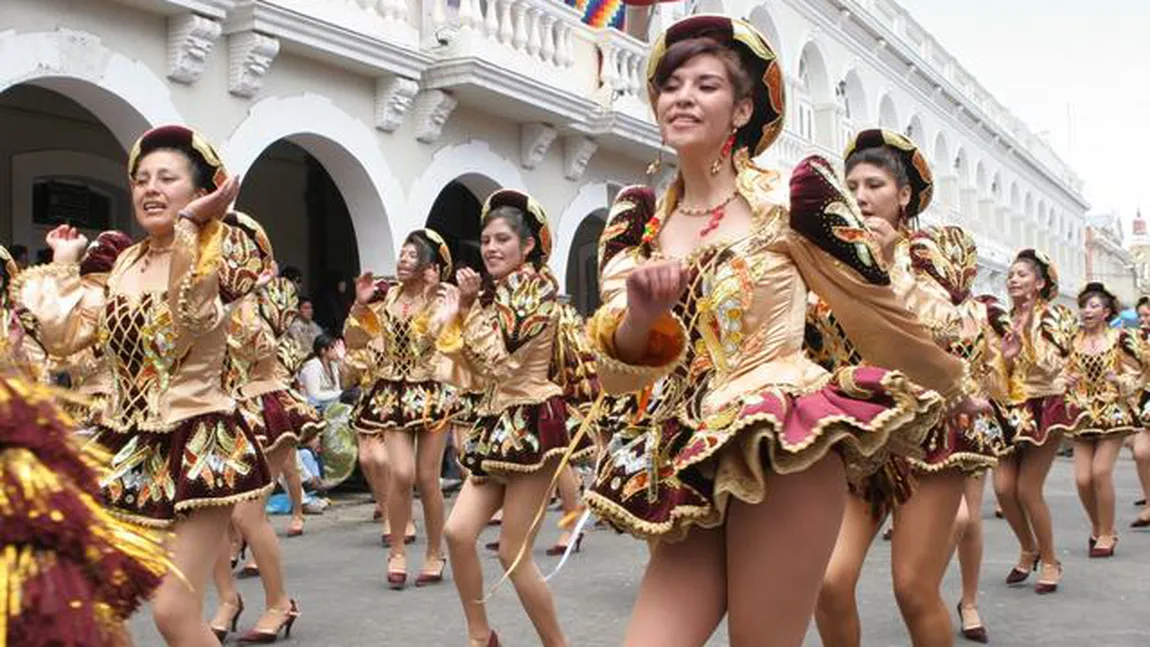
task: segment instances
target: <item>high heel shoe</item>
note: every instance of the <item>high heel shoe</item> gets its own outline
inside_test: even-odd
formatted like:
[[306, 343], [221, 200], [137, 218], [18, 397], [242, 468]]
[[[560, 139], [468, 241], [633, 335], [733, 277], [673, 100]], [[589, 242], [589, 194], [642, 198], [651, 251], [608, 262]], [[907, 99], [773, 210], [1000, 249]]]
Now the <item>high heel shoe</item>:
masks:
[[492, 551], [498, 551], [500, 547], [500, 540], [496, 540], [491, 542], [488, 542], [484, 545], [485, 549]]
[[1094, 544], [1090, 546], [1089, 557], [1092, 558], [1108, 558], [1114, 556], [1116, 546], [1118, 542], [1118, 537], [1114, 536], [1112, 542], [1107, 546], [1098, 546], [1098, 540], [1096, 537]]
[[973, 611], [978, 621], [973, 625], [967, 625], [963, 614], [963, 606], [960, 600], [956, 607], [960, 622], [961, 632], [964, 638], [971, 641], [985, 644], [989, 643], [988, 632], [978, 616], [977, 607], [966, 607]]
[[[560, 556], [565, 554], [570, 546], [561, 543], [557, 543], [545, 550], [545, 554], [549, 556]], [[578, 553], [581, 551], [581, 545], [585, 535], [581, 532], [575, 539], [574, 548], [573, 552]]]
[[487, 643], [487, 647], [500, 647], [500, 642], [497, 633], [492, 629]]
[[[436, 556], [434, 559], [438, 560], [439, 566], [437, 571], [421, 571], [418, 575], [415, 581], [415, 586], [418, 587], [442, 582], [444, 572], [447, 562], [445, 558]], [[426, 559], [425, 566], [426, 568]]]
[[1054, 564], [1042, 563], [1041, 566], [1044, 569], [1051, 567], [1055, 569], [1057, 574], [1056, 579], [1043, 578], [1041, 574], [1035, 585], [1035, 592], [1038, 594], [1046, 594], [1056, 592], [1062, 576], [1062, 566], [1060, 562], [1055, 562]]
[[1130, 525], [1131, 528], [1141, 528], [1150, 527], [1150, 518], [1143, 517], [1142, 515], [1139, 515]]
[[291, 630], [297, 618], [301, 615], [297, 601], [293, 599], [290, 602], [290, 608], [285, 612], [285, 616], [278, 627], [272, 631], [262, 630], [254, 628], [250, 630], [238, 638], [239, 643], [247, 643], [268, 644], [278, 642], [281, 630], [283, 631], [285, 639], [290, 638]]
[[1088, 551], [1092, 551], [1096, 545], [1098, 541], [1098, 536], [1091, 534], [1088, 539]]
[[[214, 626], [209, 627], [221, 644], [223, 644], [229, 632], [236, 632], [238, 621], [244, 609], [242, 597], [237, 594], [236, 612], [232, 615], [230, 622], [226, 624], [225, 628], [221, 628]], [[230, 603], [221, 603], [221, 606], [231, 606]]]
[[[393, 590], [403, 590], [406, 585], [407, 576], [405, 556], [401, 555], [390, 555], [387, 561], [387, 573], [386, 577], [389, 588]], [[395, 560], [404, 560], [404, 568], [402, 571], [398, 570], [392, 570], [391, 564]]]
[[294, 517], [289, 523], [286, 533], [287, 537], [296, 537], [304, 535], [304, 520], [300, 517]]
[[1029, 569], [1025, 570], [1016, 566], [1011, 569], [1005, 580], [1008, 585], [1018, 584], [1024, 581], [1029, 577], [1031, 570], [1038, 570], [1040, 557], [1036, 554], [1028, 551], [1022, 551], [1023, 559], [1020, 559], [1020, 562], [1030, 563], [1029, 557], [1033, 555], [1033, 566]]

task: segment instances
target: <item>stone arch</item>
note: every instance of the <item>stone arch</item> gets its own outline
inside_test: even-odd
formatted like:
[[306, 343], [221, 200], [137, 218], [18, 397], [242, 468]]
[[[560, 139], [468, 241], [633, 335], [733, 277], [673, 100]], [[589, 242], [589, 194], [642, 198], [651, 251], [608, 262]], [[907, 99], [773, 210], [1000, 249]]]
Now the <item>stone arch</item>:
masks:
[[411, 186], [402, 232], [420, 227], [430, 212], [441, 191], [451, 182], [458, 181], [468, 188], [480, 202], [485, 201], [489, 194], [499, 188], [526, 189], [526, 183], [514, 162], [493, 151], [487, 142], [480, 140], [470, 140], [460, 144], [444, 147], [437, 151], [424, 171]]
[[268, 146], [283, 138], [301, 147], [320, 162], [331, 176], [346, 204], [354, 227], [361, 265], [381, 271], [393, 269], [395, 262], [396, 232], [405, 232], [418, 227], [402, 228], [406, 212], [400, 184], [378, 145], [374, 130], [349, 115], [325, 97], [309, 94], [295, 97], [265, 99], [254, 105], [245, 119], [233, 132], [220, 150], [232, 173], [245, 173]]
[[[759, 29], [775, 52], [781, 55], [786, 50], [782, 41], [780, 33], [773, 18], [769, 10], [765, 4], [758, 4], [750, 13], [748, 20], [752, 25]], [[787, 64], [784, 60], [783, 65]]]
[[900, 123], [894, 100], [888, 92], [881, 97], [878, 106], [878, 126], [891, 130], [898, 131], [900, 127]]
[[0, 93], [19, 83], [28, 83], [52, 90], [71, 98], [102, 121], [127, 151], [148, 127], [166, 123], [183, 123], [183, 118], [173, 102], [167, 84], [146, 65], [107, 48], [97, 36], [87, 32], [61, 28], [54, 31], [19, 33], [13, 31], [0, 33]]
[[985, 198], [991, 194], [990, 187], [988, 180], [986, 168], [983, 161], [979, 160], [976, 165], [974, 180], [976, 189], [978, 190], [980, 198]]
[[852, 68], [848, 70], [836, 88], [836, 94], [840, 105], [844, 106], [844, 117], [857, 129], [863, 125], [871, 123], [869, 113], [869, 106], [865, 89], [858, 71]]
[[555, 236], [555, 248], [548, 264], [559, 281], [561, 292], [566, 292], [567, 266], [573, 243], [583, 220], [600, 210], [610, 206], [609, 200], [611, 189], [607, 182], [594, 182], [583, 185], [575, 196], [568, 204], [557, 220], [552, 216], [551, 218]]
[[933, 149], [933, 165], [936, 170], [935, 172], [936, 178], [950, 174], [952, 161], [949, 145], [944, 131], [940, 130], [935, 138]]
[[810, 39], [805, 43], [796, 59], [795, 78], [806, 80], [806, 89], [809, 96], [816, 104], [829, 102], [833, 97], [826, 59], [816, 40]]
[[914, 114], [909, 121], [906, 129], [904, 133], [909, 138], [917, 144], [926, 138], [926, 133], [921, 118], [918, 114]]

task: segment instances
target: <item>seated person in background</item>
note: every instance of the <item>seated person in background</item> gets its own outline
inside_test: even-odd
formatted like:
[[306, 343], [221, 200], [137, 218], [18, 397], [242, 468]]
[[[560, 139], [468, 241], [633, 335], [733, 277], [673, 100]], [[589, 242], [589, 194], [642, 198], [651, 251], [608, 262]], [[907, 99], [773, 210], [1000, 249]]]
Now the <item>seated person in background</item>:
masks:
[[303, 349], [312, 348], [315, 340], [324, 332], [321, 326], [314, 321], [314, 307], [312, 301], [304, 296], [299, 298], [298, 316], [289, 324], [287, 332]]
[[341, 381], [341, 362], [345, 352], [342, 340], [327, 333], [320, 333], [315, 339], [312, 345], [313, 351], [300, 370], [299, 377], [300, 389], [305, 398], [322, 413], [327, 406], [339, 400], [343, 392]]

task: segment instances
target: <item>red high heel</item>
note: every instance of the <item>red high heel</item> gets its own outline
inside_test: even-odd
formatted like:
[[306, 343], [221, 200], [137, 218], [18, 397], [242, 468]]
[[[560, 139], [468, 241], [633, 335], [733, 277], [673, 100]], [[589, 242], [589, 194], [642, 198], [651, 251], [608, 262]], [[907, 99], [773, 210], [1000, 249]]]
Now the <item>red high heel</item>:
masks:
[[237, 609], [231, 619], [228, 627], [222, 628], [211, 626], [211, 630], [222, 645], [229, 632], [235, 632], [237, 629], [238, 620], [244, 609], [242, 596], [237, 594]]
[[438, 571], [434, 572], [430, 572], [424, 571], [420, 572], [415, 581], [415, 586], [418, 587], [442, 582], [445, 568], [447, 563], [446, 559], [442, 557], [438, 557], [439, 565]]
[[[549, 556], [560, 556], [566, 553], [569, 546], [559, 543], [558, 543], [546, 549], [545, 554]], [[581, 546], [584, 536], [582, 532], [575, 538], [574, 552], [578, 554], [581, 550]]]
[[490, 634], [488, 642], [486, 647], [500, 647], [500, 642], [497, 634], [493, 629]]
[[405, 559], [404, 555], [393, 555], [388, 557], [388, 568], [386, 577], [389, 588], [393, 590], [404, 590], [407, 578], [406, 563], [403, 571], [392, 571], [391, 564], [393, 560], [398, 558]]
[[272, 631], [252, 629], [238, 638], [239, 643], [247, 643], [268, 644], [278, 642], [280, 631], [283, 630], [285, 639], [290, 638], [291, 630], [297, 618], [301, 615], [297, 601], [293, 599], [290, 602], [290, 607], [279, 627]]
[[1035, 585], [1035, 592], [1038, 594], [1046, 594], [1055, 592], [1062, 576], [1062, 566], [1060, 562], [1056, 562], [1053, 564], [1042, 563], [1042, 567], [1051, 566], [1057, 568], [1057, 579], [1053, 580], [1043, 580], [1040, 575]]
[[293, 518], [289, 523], [286, 533], [287, 537], [293, 537], [302, 536], [304, 533], [304, 522], [302, 518], [298, 518], [298, 525], [297, 522], [297, 518]]
[[1115, 536], [1112, 543], [1108, 546], [1104, 547], [1098, 547], [1096, 538], [1093, 545], [1091, 545], [1089, 553], [1089, 558], [1106, 558], [1113, 557], [1115, 553], [1115, 549], [1118, 542], [1118, 537]]
[[1034, 555], [1033, 566], [1031, 569], [1024, 570], [1016, 566], [1011, 569], [1005, 580], [1008, 585], [1018, 584], [1024, 581], [1029, 577], [1031, 570], [1038, 570], [1040, 557], [1037, 555], [1028, 551], [1022, 551], [1027, 556]]
[[[957, 606], [957, 610], [960, 622], [961, 632], [964, 638], [967, 640], [984, 644], [989, 643], [988, 633], [980, 617], [978, 624], [969, 626], [965, 624], [965, 620], [963, 616], [963, 606], [960, 600]], [[977, 615], [977, 607], [967, 607], [974, 611]]]

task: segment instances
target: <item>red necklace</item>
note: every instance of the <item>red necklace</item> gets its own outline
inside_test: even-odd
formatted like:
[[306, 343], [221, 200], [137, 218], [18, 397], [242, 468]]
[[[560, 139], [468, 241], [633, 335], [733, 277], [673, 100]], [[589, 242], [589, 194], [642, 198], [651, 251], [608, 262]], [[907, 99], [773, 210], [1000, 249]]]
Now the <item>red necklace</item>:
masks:
[[684, 215], [689, 216], [698, 216], [709, 215], [710, 217], [705, 227], [700, 231], [699, 235], [700, 239], [707, 236], [718, 227], [721, 221], [725, 216], [725, 208], [738, 197], [739, 193], [737, 188], [716, 206], [698, 209], [691, 209], [678, 205], [677, 210]]

